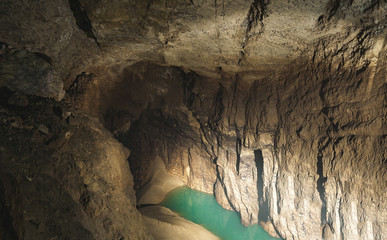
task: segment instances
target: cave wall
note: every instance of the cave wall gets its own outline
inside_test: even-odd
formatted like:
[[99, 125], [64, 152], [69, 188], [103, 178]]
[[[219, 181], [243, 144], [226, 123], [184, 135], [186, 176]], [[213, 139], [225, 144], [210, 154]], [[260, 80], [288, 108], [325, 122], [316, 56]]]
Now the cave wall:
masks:
[[[94, 109], [82, 103], [85, 111], [92, 109], [115, 135], [122, 142], [133, 151], [130, 160], [131, 169], [135, 177], [135, 188], [141, 187], [149, 179], [148, 168], [157, 154], [161, 156], [170, 174], [178, 176], [189, 186], [199, 190], [215, 194], [218, 202], [225, 208], [239, 211], [243, 224], [248, 225], [261, 221], [272, 223], [278, 234], [287, 239], [303, 239], [307, 237], [330, 239], [383, 239], [385, 235], [385, 185], [386, 181], [385, 142], [386, 51], [383, 37], [379, 37], [371, 28], [350, 35], [342, 34], [344, 45], [330, 45], [331, 39], [320, 40], [306, 57], [284, 68], [281, 72], [262, 78], [252, 79], [250, 73], [229, 74], [219, 71], [217, 78], [210, 78], [176, 67], [160, 66], [146, 61], [127, 67], [104, 69], [100, 75], [96, 74], [81, 99], [86, 103], [93, 102]], [[117, 87], [101, 88], [96, 94], [94, 86], [113, 78]], [[101, 105], [95, 104], [95, 95], [103, 96]], [[119, 77], [111, 78], [118, 69]]]
[[[0, 108], [0, 157], [1, 223], [0, 232], [1, 239], [142, 239], [153, 239], [146, 231], [140, 214], [136, 209], [136, 200], [133, 188], [133, 180], [127, 160], [130, 151], [124, 147], [103, 127], [97, 119], [88, 117], [65, 104], [46, 99], [23, 96], [27, 103], [23, 105], [1, 101]], [[2, 100], [11, 98], [12, 93], [5, 97], [8, 93], [1, 89], [2, 95]]]
[[95, 43], [94, 40], [89, 38], [77, 24], [77, 19], [70, 7], [69, 1], [63, 0], [53, 2], [41, 0], [42, 1], [9, 1], [8, 0], [0, 2], [0, 51], [1, 56], [0, 75], [1, 77], [0, 86], [6, 86], [12, 89], [24, 92], [31, 95], [54, 98], [60, 100], [65, 96], [65, 89], [73, 82], [75, 77], [83, 67], [99, 60], [98, 55], [101, 51]]
[[[272, 222], [279, 234], [285, 238], [301, 239], [311, 236], [316, 239], [347, 239], [355, 237], [362, 239], [383, 239], [385, 235], [384, 229], [386, 168], [385, 157], [385, 99], [386, 53], [384, 39], [368, 29], [349, 36], [343, 33], [344, 45], [330, 45], [330, 38], [319, 41], [307, 57], [287, 66], [282, 72], [252, 81], [250, 74], [231, 74], [219, 72], [217, 78], [210, 78], [174, 67], [165, 67], [146, 62], [123, 68], [118, 81], [118, 86], [127, 86], [125, 91], [120, 87], [113, 91], [112, 99], [103, 97], [103, 105], [108, 110], [102, 118], [120, 141], [125, 143], [133, 152], [129, 162], [136, 179], [136, 189], [148, 180], [147, 168], [156, 154], [162, 156], [170, 174], [178, 176], [193, 188], [215, 194], [219, 203], [226, 208], [240, 212], [243, 223], [247, 225], [263, 221]], [[99, 95], [108, 96], [111, 89], [102, 88]], [[107, 78], [95, 76], [94, 82], [108, 82]], [[138, 102], [136, 109], [126, 102]], [[95, 94], [95, 88], [91, 87], [88, 92]]]

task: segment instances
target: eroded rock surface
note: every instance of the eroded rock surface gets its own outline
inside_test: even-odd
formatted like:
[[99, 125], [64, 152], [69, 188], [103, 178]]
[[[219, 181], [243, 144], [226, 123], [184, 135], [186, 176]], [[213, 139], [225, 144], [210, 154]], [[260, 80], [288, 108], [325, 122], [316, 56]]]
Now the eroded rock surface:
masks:
[[29, 105], [24, 107], [15, 107], [11, 105], [2, 103], [0, 110], [0, 131], [1, 135], [0, 146], [1, 191], [2, 213], [0, 233], [3, 239], [154, 239], [147, 234], [140, 215], [135, 208], [136, 201], [133, 189], [133, 182], [127, 159], [129, 151], [113, 138], [111, 134], [96, 120], [70, 110], [66, 105], [52, 101], [34, 98], [30, 98]]
[[[122, 83], [118, 86], [127, 86], [127, 91], [120, 89], [113, 90], [112, 98], [104, 98], [102, 106], [109, 111], [104, 116], [106, 126], [133, 151], [130, 161], [136, 180], [136, 188], [147, 182], [148, 167], [157, 153], [162, 157], [170, 173], [181, 178], [189, 187], [208, 192], [214, 192], [219, 203], [226, 208], [241, 212], [242, 222], [247, 225], [263, 221], [270, 221], [281, 236], [287, 239], [303, 239], [308, 236], [314, 239], [349, 239], [356, 235], [359, 239], [383, 239], [385, 235], [384, 229], [386, 173], [385, 152], [385, 72], [386, 50], [378, 47], [378, 43], [365, 41], [368, 51], [360, 58], [355, 57], [354, 64], [343, 67], [337, 58], [354, 57], [348, 52], [335, 48], [322, 57], [317, 58], [314, 51], [297, 66], [291, 65], [282, 72], [263, 79], [252, 80], [242, 75], [222, 75], [217, 79], [205, 77], [173, 67], [163, 67], [147, 63], [141, 63], [125, 68], [120, 76]], [[110, 80], [95, 76], [91, 87]], [[94, 88], [90, 87], [81, 98], [87, 102], [89, 94], [95, 94]], [[362, 65], [363, 59], [373, 59], [374, 64]], [[108, 97], [107, 89], [100, 89], [99, 95]], [[356, 41], [360, 36], [355, 34], [349, 42]], [[137, 102], [140, 104], [116, 104], [120, 102]], [[322, 46], [318, 42], [316, 52]]]
[[[218, 78], [205, 77], [173, 67], [163, 67], [147, 63], [139, 63], [124, 69], [116, 80], [121, 78], [121, 86], [127, 86], [126, 90], [118, 89], [114, 90], [111, 98], [103, 98], [102, 107], [118, 114], [105, 114], [106, 126], [133, 151], [130, 161], [138, 188], [147, 181], [147, 169], [156, 153], [163, 157], [169, 173], [179, 177], [188, 185], [199, 190], [215, 193], [219, 203], [227, 209], [233, 209], [241, 213], [242, 221], [246, 226], [260, 221], [271, 222], [279, 235], [287, 239], [303, 239], [309, 237], [313, 239], [349, 239], [355, 237], [362, 239], [383, 239], [386, 234], [384, 230], [386, 209], [385, 195], [386, 179], [385, 144], [385, 101], [386, 49], [380, 45], [383, 38], [371, 38], [372, 30], [367, 30], [370, 37], [362, 38], [367, 32], [359, 30], [352, 35], [344, 35], [343, 45], [337, 46], [320, 41], [305, 59], [263, 79], [252, 80], [249, 75], [220, 73]], [[85, 102], [95, 89], [90, 86], [110, 81], [102, 77], [95, 76], [82, 98]], [[111, 89], [100, 89], [100, 96], [108, 96]], [[353, 47], [366, 49], [353, 54]], [[116, 104], [120, 102], [131, 102], [136, 104]]]

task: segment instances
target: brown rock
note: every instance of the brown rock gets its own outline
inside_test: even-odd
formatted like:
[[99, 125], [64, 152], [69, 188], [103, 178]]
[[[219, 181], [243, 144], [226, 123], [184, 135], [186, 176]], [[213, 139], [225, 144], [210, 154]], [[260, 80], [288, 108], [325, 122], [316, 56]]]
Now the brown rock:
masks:
[[8, 99], [8, 103], [12, 105], [23, 107], [25, 107], [29, 105], [28, 97], [24, 95], [16, 93], [15, 93]]

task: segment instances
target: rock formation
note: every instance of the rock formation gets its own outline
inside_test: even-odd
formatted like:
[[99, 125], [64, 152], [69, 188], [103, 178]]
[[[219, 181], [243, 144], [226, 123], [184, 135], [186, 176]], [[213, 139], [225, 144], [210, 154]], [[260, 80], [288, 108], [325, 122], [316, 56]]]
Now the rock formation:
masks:
[[[28, 106], [16, 108], [12, 105], [2, 103], [2, 110], [0, 114], [1, 124], [1, 183], [2, 218], [0, 232], [3, 239], [152, 239], [146, 232], [140, 216], [135, 207], [136, 200], [133, 188], [133, 181], [127, 160], [129, 153], [97, 120], [75, 112], [64, 105], [55, 101], [30, 97]], [[2, 96], [7, 95], [2, 91]]]
[[[192, 188], [214, 194], [218, 202], [225, 208], [239, 212], [244, 225], [263, 223], [284, 239], [387, 239], [386, 87], [387, 79], [386, 15], [387, 3], [382, 0], [287, 1], [283, 0], [217, 1], [192, 0], [188, 1], [153, 0], [145, 1], [104, 1], [64, 0], [53, 3], [42, 0], [32, 2], [4, 0], [0, 4], [0, 86], [2, 90], [0, 160], [2, 177], [1, 194], [3, 229], [12, 229], [2, 235], [23, 239], [53, 237], [63, 238], [118, 239], [144, 239], [149, 236], [135, 207], [133, 187], [137, 190], [147, 182], [155, 159], [160, 156], [170, 174], [178, 177]], [[124, 160], [128, 153], [107, 130], [131, 152], [129, 159], [130, 173]], [[55, 114], [60, 109], [75, 108], [73, 115]], [[36, 210], [41, 205], [45, 206], [44, 211], [29, 214], [20, 211]], [[77, 236], [66, 235], [73, 226], [77, 228]], [[53, 98], [61, 102], [33, 97], [25, 94]], [[61, 209], [55, 199], [61, 199], [67, 208]], [[117, 212], [116, 205], [126, 208]]]

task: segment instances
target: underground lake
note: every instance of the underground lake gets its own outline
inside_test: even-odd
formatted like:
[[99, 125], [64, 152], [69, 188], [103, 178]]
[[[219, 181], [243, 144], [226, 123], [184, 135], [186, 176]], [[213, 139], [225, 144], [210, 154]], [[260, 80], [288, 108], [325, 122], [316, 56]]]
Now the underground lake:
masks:
[[217, 203], [213, 195], [190, 189], [189, 187], [183, 186], [175, 189], [169, 193], [161, 204], [162, 205], [176, 212], [182, 217], [202, 226], [224, 240], [271, 240], [278, 239], [271, 236], [261, 227], [257, 224], [252, 226], [246, 227], [241, 224], [240, 218], [237, 212], [226, 210]]

